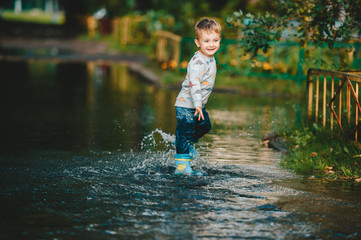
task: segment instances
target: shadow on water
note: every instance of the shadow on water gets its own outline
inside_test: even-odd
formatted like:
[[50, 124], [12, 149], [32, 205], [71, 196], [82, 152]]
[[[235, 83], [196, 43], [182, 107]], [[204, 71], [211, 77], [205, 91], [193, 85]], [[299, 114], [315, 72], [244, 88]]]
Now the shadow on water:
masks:
[[262, 147], [259, 140], [264, 133], [287, 126], [297, 125], [301, 105], [291, 100], [262, 97], [252, 98], [229, 94], [212, 94], [208, 107], [214, 129], [196, 146], [202, 158], [193, 160], [194, 168], [206, 172], [205, 177], [187, 176], [174, 176], [173, 170], [175, 115], [173, 105], [177, 92], [152, 87], [128, 73], [126, 65], [89, 63], [75, 64], [40, 62], [2, 62], [0, 64], [1, 80], [1, 106], [3, 113], [1, 120], [0, 156], [1, 186], [1, 235], [8, 239], [231, 239], [323, 239], [327, 238], [346, 239], [361, 239], [360, 222], [360, 186], [356, 184], [302, 177], [280, 168], [278, 164], [281, 154], [270, 149]]

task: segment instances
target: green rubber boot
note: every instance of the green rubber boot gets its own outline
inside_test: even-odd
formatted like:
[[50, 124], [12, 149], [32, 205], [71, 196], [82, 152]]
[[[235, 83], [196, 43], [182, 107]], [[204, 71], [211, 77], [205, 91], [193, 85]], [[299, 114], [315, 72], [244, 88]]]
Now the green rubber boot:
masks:
[[190, 175], [203, 176], [203, 173], [199, 171], [193, 171], [190, 164], [192, 157], [190, 154], [176, 154], [175, 157], [175, 165], [176, 171], [175, 169], [175, 174], [185, 174]]

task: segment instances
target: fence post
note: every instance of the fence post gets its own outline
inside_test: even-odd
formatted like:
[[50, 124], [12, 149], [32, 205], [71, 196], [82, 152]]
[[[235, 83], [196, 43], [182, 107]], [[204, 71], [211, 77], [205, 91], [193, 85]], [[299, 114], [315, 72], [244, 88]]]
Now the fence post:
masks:
[[[342, 90], [341, 88], [339, 95], [339, 120], [341, 124], [342, 116]], [[342, 84], [342, 80], [340, 79], [339, 85], [341, 86]]]
[[174, 54], [173, 52], [174, 57], [173, 57], [175, 62], [175, 66], [173, 67], [177, 68], [180, 64], [180, 46], [181, 38], [174, 38], [173, 42], [173, 46]]
[[300, 87], [302, 82], [303, 74], [303, 66], [305, 53], [305, 49], [300, 46], [298, 62], [297, 69], [296, 77], [297, 81], [297, 86]]
[[359, 54], [360, 50], [361, 52], [361, 43], [356, 43], [354, 44], [353, 61], [353, 67], [354, 69], [361, 68], [361, 58], [357, 56], [359, 56]]
[[130, 17], [128, 16], [124, 16], [122, 19], [121, 23], [121, 27], [122, 31], [120, 42], [123, 46], [127, 45], [129, 37], [129, 23]]
[[[334, 95], [334, 76], [332, 76], [331, 85], [331, 99]], [[333, 129], [333, 118], [334, 118], [333, 114], [331, 114], [330, 119], [330, 127], [332, 131]], [[334, 102], [332, 102], [331, 105], [332, 109], [334, 105]]]
[[327, 126], [326, 125], [326, 104], [327, 106], [326, 99], [327, 83], [327, 78], [324, 74], [323, 79], [323, 84], [324, 82], [323, 91], [323, 127]]
[[[359, 109], [357, 105], [356, 106], [355, 122], [355, 127], [356, 125], [355, 130], [356, 128], [355, 135], [355, 139], [357, 142], [358, 138], [358, 127], [359, 117], [358, 119]], [[356, 98], [359, 99], [358, 95], [360, 94], [358, 94], [359, 90], [359, 86], [357, 82], [356, 85]]]
[[315, 108], [315, 121], [317, 124], [318, 120], [319, 104], [319, 74], [317, 74], [316, 81], [316, 96], [315, 105], [316, 103]]
[[348, 83], [347, 85], [347, 122], [350, 123], [350, 99], [351, 101], [350, 96], [350, 91], [351, 89]]
[[181, 56], [181, 49], [180, 51], [182, 38], [179, 36], [169, 32], [163, 31], [157, 31], [153, 34], [157, 37], [156, 44], [156, 58], [158, 62], [168, 62], [169, 66], [170, 67], [174, 69], [178, 67], [180, 62]]
[[312, 115], [313, 103], [313, 76], [310, 70], [308, 72], [308, 80], [307, 78], [308, 84], [308, 114], [307, 114], [309, 119], [309, 121]]

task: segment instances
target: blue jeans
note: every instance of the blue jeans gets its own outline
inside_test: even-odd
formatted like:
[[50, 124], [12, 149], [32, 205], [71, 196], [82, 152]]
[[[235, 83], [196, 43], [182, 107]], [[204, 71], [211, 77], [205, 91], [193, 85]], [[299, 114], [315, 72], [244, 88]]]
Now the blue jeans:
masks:
[[189, 154], [190, 147], [199, 140], [203, 136], [210, 131], [211, 125], [208, 113], [204, 108], [202, 109], [204, 117], [204, 120], [198, 120], [198, 116], [194, 116], [195, 110], [196, 109], [180, 107], [175, 107], [176, 111], [177, 122], [176, 133], [176, 139], [175, 143], [176, 147], [176, 154]]

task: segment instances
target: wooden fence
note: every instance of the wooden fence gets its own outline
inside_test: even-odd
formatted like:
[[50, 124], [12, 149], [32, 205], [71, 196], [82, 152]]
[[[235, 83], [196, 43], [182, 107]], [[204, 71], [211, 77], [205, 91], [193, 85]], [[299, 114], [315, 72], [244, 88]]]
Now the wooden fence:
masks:
[[119, 18], [114, 18], [112, 21], [112, 32], [113, 38], [119, 42], [120, 44], [124, 46], [128, 44], [143, 44], [149, 41], [150, 37], [145, 30], [145, 26], [146, 18], [143, 16], [126, 16]]
[[180, 63], [180, 59], [181, 43], [182, 37], [167, 31], [155, 31], [153, 35], [156, 39], [156, 51], [155, 55], [156, 59], [159, 63], [163, 64], [162, 68], [167, 68], [174, 69], [179, 67]]
[[[351, 130], [350, 134], [354, 134], [355, 140], [358, 140], [359, 123], [361, 114], [361, 109], [359, 101], [359, 85], [361, 82], [361, 71], [344, 72], [316, 69], [309, 69], [307, 76], [307, 85], [308, 93], [307, 104], [308, 108], [307, 113], [309, 121], [317, 123], [322, 120], [322, 126], [325, 127], [329, 125], [332, 131], [336, 122], [342, 132], [346, 128]], [[347, 120], [341, 120], [346, 116]], [[321, 103], [321, 109], [319, 108]]]

